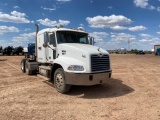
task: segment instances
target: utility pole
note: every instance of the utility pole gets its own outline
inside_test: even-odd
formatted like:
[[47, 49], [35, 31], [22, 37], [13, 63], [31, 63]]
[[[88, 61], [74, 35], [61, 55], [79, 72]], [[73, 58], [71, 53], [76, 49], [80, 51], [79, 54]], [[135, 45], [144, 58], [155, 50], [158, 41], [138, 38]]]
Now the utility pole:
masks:
[[128, 40], [128, 51], [130, 50], [130, 46], [129, 43], [130, 45], [130, 40]]

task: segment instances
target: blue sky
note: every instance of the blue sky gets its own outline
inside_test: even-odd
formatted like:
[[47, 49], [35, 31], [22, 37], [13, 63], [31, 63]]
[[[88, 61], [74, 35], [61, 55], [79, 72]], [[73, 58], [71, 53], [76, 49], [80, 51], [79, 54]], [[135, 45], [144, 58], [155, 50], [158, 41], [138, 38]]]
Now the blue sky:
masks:
[[160, 0], [7, 0], [0, 0], [0, 45], [4, 47], [11, 45], [15, 47], [20, 46], [26, 47], [28, 43], [33, 43], [35, 38], [35, 23], [39, 24], [40, 29], [51, 27], [53, 27], [60, 24], [67, 28], [76, 28], [81, 27], [92, 36], [95, 38], [96, 45], [108, 50], [117, 49], [123, 47], [129, 49], [149, 50], [153, 49], [154, 45], [160, 44]]

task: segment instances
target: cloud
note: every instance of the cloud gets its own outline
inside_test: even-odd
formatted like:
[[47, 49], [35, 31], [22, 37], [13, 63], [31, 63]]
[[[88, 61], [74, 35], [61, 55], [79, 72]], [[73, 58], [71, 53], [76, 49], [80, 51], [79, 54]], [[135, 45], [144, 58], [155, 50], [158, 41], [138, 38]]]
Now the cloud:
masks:
[[140, 42], [151, 42], [153, 40], [143, 39], [141, 40], [138, 41]]
[[62, 20], [57, 21], [60, 22], [58, 24], [66, 26], [71, 23], [69, 22], [71, 21]]
[[160, 7], [157, 7], [157, 11], [160, 12]]
[[11, 14], [12, 15], [16, 17], [25, 17], [26, 16], [25, 13], [21, 13], [16, 11], [12, 11]]
[[54, 26], [61, 25], [66, 26], [71, 23], [69, 22], [71, 21], [63, 20], [59, 20], [58, 22], [56, 21], [51, 21], [51, 20], [47, 18], [43, 20], [43, 19], [36, 20], [39, 22], [39, 23], [45, 26], [53, 27]]
[[[144, 37], [140, 40], [139, 41], [140, 44], [145, 44], [143, 43], [147, 44], [150, 43], [148, 44], [153, 44], [153, 45], [157, 43], [160, 43], [160, 38], [152, 36], [148, 34], [138, 34], [142, 37]], [[158, 32], [157, 33], [158, 35]], [[160, 35], [160, 32], [159, 33]]]
[[104, 41], [105, 37], [106, 39], [109, 34], [105, 32], [92, 32], [94, 33], [90, 33], [88, 34], [92, 37], [94, 37], [94, 40], [97, 42], [99, 42], [102, 41], [100, 42]]
[[24, 17], [26, 17], [26, 14], [25, 13], [21, 13], [16, 11], [12, 11], [11, 14], [6, 14], [2, 12], [0, 12], [0, 21], [2, 22], [6, 22], [19, 23], [30, 23], [30, 21]]
[[19, 32], [19, 29], [13, 26], [8, 27], [6, 26], [0, 26], [0, 35], [11, 32]]
[[153, 10], [157, 9], [156, 8], [156, 7], [150, 5], [148, 8], [148, 9]]
[[56, 6], [54, 4], [52, 8], [49, 8], [41, 6], [42, 9], [52, 11], [56, 10]]
[[160, 32], [157, 32], [157, 34], [160, 34]]
[[109, 9], [113, 9], [113, 7], [112, 6], [108, 6]]
[[148, 3], [149, 0], [134, 0], [135, 5], [138, 7], [147, 9], [154, 10], [157, 8], [153, 6]]
[[109, 27], [113, 30], [127, 30], [135, 32], [138, 31], [146, 30], [147, 28], [143, 26], [139, 26], [131, 27], [126, 27], [117, 25], [115, 26]]
[[143, 26], [134, 26], [136, 27], [131, 27], [127, 29], [134, 32], [139, 31], [146, 30], [147, 28]]
[[139, 34], [141, 37], [148, 38], [153, 37], [151, 35], [147, 34]]
[[148, 5], [148, 0], [134, 0], [134, 2], [137, 7], [146, 8], [149, 4]]
[[84, 27], [84, 25], [82, 23], [78, 26], [83, 27]]
[[146, 42], [155, 43], [156, 42], [160, 42], [160, 38], [154, 37], [150, 38], [146, 38], [138, 41], [142, 43]]
[[150, 43], [152, 45], [160, 45], [160, 42], [156, 42], [158, 41]]
[[26, 33], [19, 35], [21, 36], [28, 39], [30, 38], [34, 38], [36, 34], [37, 33], [33, 32], [31, 33]]
[[78, 25], [80, 26], [78, 27], [77, 28], [84, 31], [85, 29], [84, 30], [84, 25], [82, 23]]
[[97, 28], [107, 28], [112, 27], [118, 25], [130, 24], [132, 21], [124, 16], [120, 15], [115, 16], [117, 15], [112, 15], [110, 16], [96, 16], [92, 18], [91, 17], [87, 17], [86, 19], [87, 21], [90, 25], [90, 27]]
[[111, 41], [114, 41], [118, 43], [119, 42], [128, 42], [128, 40], [131, 41], [135, 40], [137, 38], [133, 35], [132, 35], [124, 33], [111, 33]]
[[21, 34], [18, 36], [11, 38], [11, 41], [7, 40], [0, 40], [1, 45], [3, 45], [3, 48], [9, 45], [12, 46], [16, 47], [20, 46], [27, 47], [28, 45], [28, 43], [33, 43], [34, 42], [36, 33], [34, 32], [30, 33], [27, 33]]
[[18, 6], [14, 6], [14, 10], [15, 9], [21, 8]]
[[[34, 39], [36, 34], [35, 32], [31, 32], [33, 33], [28, 33], [20, 34], [20, 36], [14, 37], [13, 36], [12, 42], [26, 42], [30, 40], [30, 39]], [[34, 40], [33, 41], [34, 43]]]
[[126, 27], [117, 25], [118, 26], [109, 27], [113, 30], [125, 30], [129, 28]]
[[10, 42], [7, 40], [3, 40], [5, 39], [1, 40], [0, 39], [1, 46], [4, 48], [8, 46], [13, 46], [12, 42]]
[[159, 41], [160, 43], [160, 38], [156, 37], [154, 37], [150, 40], [155, 41]]
[[53, 11], [57, 9], [55, 8], [49, 8], [43, 7], [44, 11], [45, 10]]

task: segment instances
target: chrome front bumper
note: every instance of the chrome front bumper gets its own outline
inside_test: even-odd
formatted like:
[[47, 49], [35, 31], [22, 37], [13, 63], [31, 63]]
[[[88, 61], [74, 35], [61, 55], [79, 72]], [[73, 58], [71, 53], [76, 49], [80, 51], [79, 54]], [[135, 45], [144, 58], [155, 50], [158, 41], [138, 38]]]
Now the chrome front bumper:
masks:
[[85, 86], [100, 84], [106, 83], [111, 77], [112, 71], [107, 71], [109, 72], [99, 73], [86, 73], [88, 74], [83, 73], [79, 74], [81, 73], [78, 74], [74, 73], [69, 73], [65, 72], [66, 84], [77, 85], [85, 85], [83, 86], [87, 85]]

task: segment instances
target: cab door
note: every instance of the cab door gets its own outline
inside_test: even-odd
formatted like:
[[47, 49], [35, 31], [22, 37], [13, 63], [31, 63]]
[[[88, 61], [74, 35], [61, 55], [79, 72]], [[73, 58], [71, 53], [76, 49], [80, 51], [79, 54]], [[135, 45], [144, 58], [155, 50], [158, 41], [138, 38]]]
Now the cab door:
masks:
[[56, 59], [57, 54], [56, 49], [56, 45], [57, 47], [56, 43], [55, 34], [53, 31], [53, 33], [49, 33], [48, 35], [49, 39], [48, 52], [49, 53], [48, 56], [48, 61], [49, 63], [53, 63], [54, 59]]

